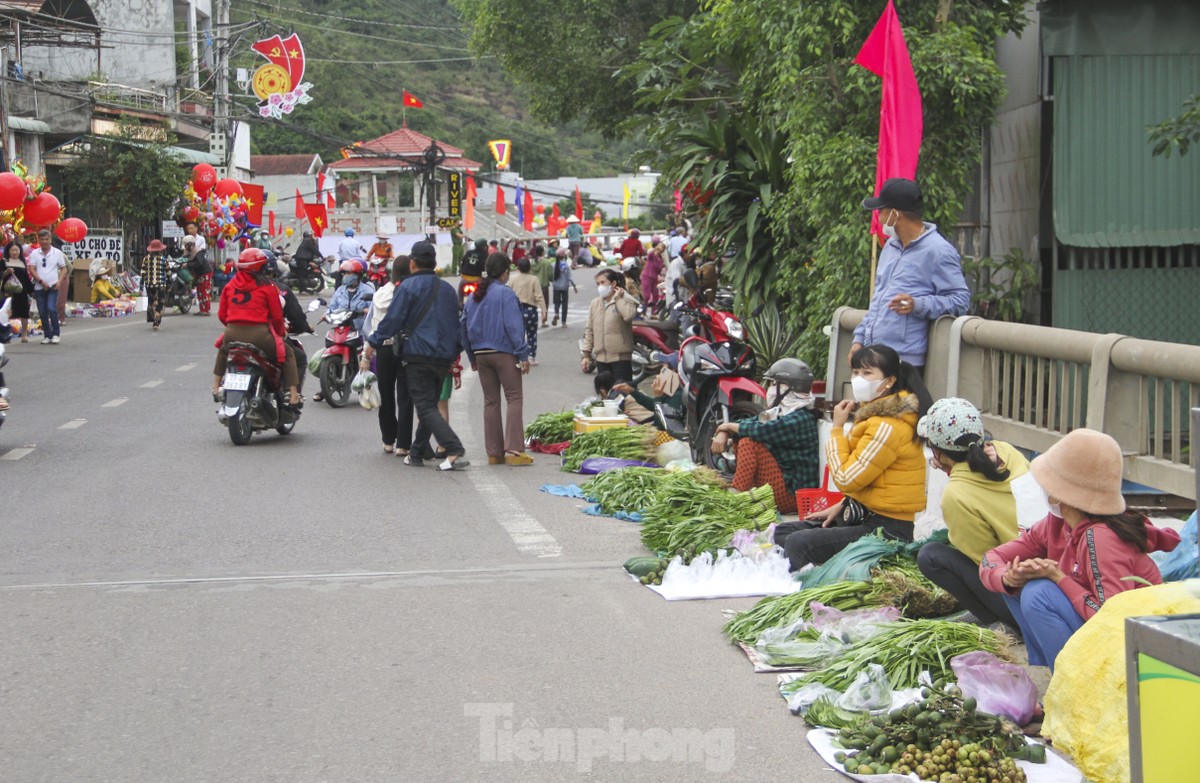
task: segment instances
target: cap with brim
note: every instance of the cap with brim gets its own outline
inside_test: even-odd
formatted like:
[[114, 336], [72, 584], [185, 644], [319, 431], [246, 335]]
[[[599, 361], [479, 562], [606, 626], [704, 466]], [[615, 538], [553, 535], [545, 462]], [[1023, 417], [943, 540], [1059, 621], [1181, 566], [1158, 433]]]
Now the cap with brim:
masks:
[[862, 204], [865, 209], [874, 210], [885, 208], [894, 209], [904, 212], [923, 212], [923, 200], [920, 188], [914, 181], [902, 178], [893, 178], [885, 181], [877, 197], [864, 199]]
[[436, 249], [434, 245], [427, 241], [419, 241], [413, 245], [409, 255], [412, 259], [427, 261], [436, 261]]
[[1109, 435], [1091, 429], [1079, 429], [1071, 432], [1031, 462], [1031, 472], [1035, 480], [1049, 496], [1083, 512], [1096, 515], [1121, 514], [1127, 507], [1121, 491], [1123, 471], [1123, 455], [1120, 445]]

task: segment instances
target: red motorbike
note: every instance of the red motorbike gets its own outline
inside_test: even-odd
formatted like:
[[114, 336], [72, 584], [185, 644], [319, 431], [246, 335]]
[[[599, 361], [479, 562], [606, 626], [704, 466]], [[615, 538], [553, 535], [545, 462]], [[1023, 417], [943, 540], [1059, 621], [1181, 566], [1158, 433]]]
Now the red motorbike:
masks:
[[391, 263], [391, 258], [373, 255], [368, 258], [368, 281], [374, 285], [376, 289], [389, 282], [390, 276], [389, 264]]
[[343, 408], [349, 399], [353, 379], [358, 370], [360, 358], [364, 345], [364, 336], [354, 327], [354, 313], [350, 310], [330, 311], [322, 318], [332, 324], [325, 336], [325, 345], [318, 371], [322, 397], [333, 408]]
[[[697, 295], [693, 295], [685, 305], [677, 304], [674, 310], [678, 320], [643, 319], [644, 307], [639, 307], [639, 319], [633, 322], [633, 384], [637, 385], [646, 378], [656, 374], [661, 368], [661, 363], [654, 358], [655, 353], [670, 354], [678, 352], [682, 339], [695, 335], [712, 342], [722, 342], [728, 340], [742, 341], [745, 337], [743, 326], [733, 313], [734, 295], [730, 289], [723, 289], [716, 293], [714, 305], [710, 306]], [[685, 334], [680, 322], [686, 318], [692, 322]]]

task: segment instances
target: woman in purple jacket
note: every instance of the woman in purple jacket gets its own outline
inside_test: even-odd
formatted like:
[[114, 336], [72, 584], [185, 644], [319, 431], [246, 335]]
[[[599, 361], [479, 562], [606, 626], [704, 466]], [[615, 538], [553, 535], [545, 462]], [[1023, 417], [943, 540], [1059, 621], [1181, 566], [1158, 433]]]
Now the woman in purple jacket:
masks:
[[[489, 465], [505, 464], [517, 466], [530, 465], [534, 461], [524, 449], [522, 376], [529, 372], [529, 352], [524, 321], [517, 296], [506, 284], [510, 267], [509, 257], [494, 252], [485, 261], [485, 274], [476, 291], [466, 301], [462, 321], [462, 343], [468, 355], [472, 369], [478, 372], [484, 396], [484, 436]], [[500, 400], [501, 389], [505, 395], [507, 415], [502, 419]]]

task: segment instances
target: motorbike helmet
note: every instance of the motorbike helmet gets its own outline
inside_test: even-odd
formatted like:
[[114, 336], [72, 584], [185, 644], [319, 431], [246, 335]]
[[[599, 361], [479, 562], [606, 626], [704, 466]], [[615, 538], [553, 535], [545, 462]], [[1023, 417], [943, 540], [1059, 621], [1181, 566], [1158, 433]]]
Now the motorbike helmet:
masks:
[[365, 268], [362, 262], [357, 259], [350, 259], [343, 262], [339, 267], [339, 271], [345, 274], [355, 274], [360, 275], [364, 272]]
[[784, 358], [774, 362], [764, 375], [764, 380], [769, 380], [781, 385], [787, 385], [792, 392], [807, 393], [811, 391], [814, 378], [812, 371], [806, 363], [798, 359], [792, 358]]
[[355, 236], [355, 232], [353, 229], [349, 228], [347, 229], [346, 229], [344, 233], [346, 237], [351, 237]]
[[255, 248], [250, 248], [245, 250], [240, 254], [236, 263], [236, 269], [252, 272], [260, 270], [267, 263], [267, 256], [261, 249]]

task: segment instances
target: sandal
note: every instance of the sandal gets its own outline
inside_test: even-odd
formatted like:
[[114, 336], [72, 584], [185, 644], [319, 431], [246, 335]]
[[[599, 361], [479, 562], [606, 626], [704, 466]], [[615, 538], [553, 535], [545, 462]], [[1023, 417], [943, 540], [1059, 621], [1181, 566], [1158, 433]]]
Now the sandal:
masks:
[[315, 402], [320, 402], [325, 400], [321, 392], [318, 392], [313, 395], [312, 400]]
[[388, 454], [393, 454], [395, 451], [394, 445], [390, 444], [383, 444], [383, 451]]

